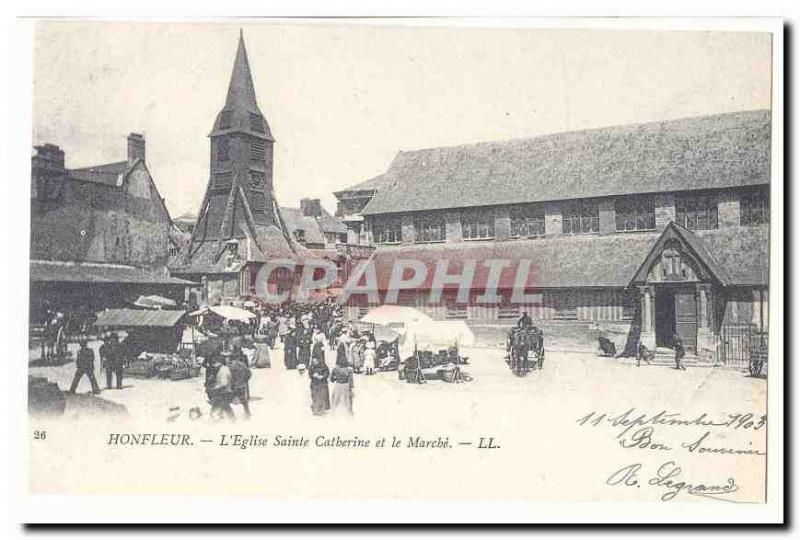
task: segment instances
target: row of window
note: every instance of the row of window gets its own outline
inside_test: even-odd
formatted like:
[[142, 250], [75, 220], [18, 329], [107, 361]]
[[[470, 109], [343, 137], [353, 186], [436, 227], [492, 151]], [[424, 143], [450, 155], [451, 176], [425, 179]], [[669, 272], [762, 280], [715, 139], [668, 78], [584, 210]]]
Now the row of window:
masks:
[[[252, 139], [250, 142], [250, 162], [256, 164], [263, 164], [266, 159], [266, 145], [265, 141], [258, 139]], [[227, 136], [223, 136], [217, 139], [217, 162], [227, 162], [231, 160], [231, 149], [230, 140]]]
[[[676, 224], [694, 230], [715, 229], [719, 227], [718, 200], [713, 196], [688, 196], [678, 198], [675, 204]], [[653, 197], [635, 197], [615, 202], [615, 229], [619, 232], [656, 230], [655, 206]], [[583, 200], [569, 203], [562, 209], [562, 234], [590, 234], [599, 232], [599, 204], [593, 201]], [[545, 213], [541, 206], [532, 205], [512, 208], [510, 215], [510, 238], [533, 238], [545, 235]], [[491, 212], [464, 212], [461, 217], [462, 238], [466, 240], [494, 239], [495, 235], [495, 218]], [[414, 241], [418, 243], [441, 242], [446, 240], [446, 220], [442, 213], [416, 215], [414, 222]], [[769, 223], [769, 195], [762, 192], [755, 192], [742, 197], [740, 223], [745, 226], [762, 225]], [[402, 239], [402, 225], [400, 217], [396, 217], [373, 224], [372, 229], [374, 242], [380, 244], [400, 243]]]
[[[459, 303], [453, 295], [444, 294], [439, 305], [429, 304], [427, 295], [406, 291], [401, 292], [397, 301], [397, 305], [416, 308], [436, 317], [443, 316], [447, 319], [518, 319], [524, 311], [535, 320], [605, 320], [634, 321], [639, 310], [639, 297], [634, 293], [618, 290], [544, 290], [538, 303], [523, 305], [510, 303], [507, 298], [499, 304], [484, 305], [472, 303]], [[349, 305], [361, 305], [364, 297], [354, 296]]]

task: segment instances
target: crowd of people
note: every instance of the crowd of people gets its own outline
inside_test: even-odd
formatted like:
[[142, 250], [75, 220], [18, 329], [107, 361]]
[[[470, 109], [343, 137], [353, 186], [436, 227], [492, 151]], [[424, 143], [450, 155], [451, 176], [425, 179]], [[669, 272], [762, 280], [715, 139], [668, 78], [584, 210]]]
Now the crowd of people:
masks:
[[[233, 418], [232, 404], [237, 401], [243, 405], [245, 417], [250, 417], [248, 408], [250, 369], [273, 367], [271, 357], [281, 345], [284, 369], [308, 373], [310, 388], [312, 413], [317, 416], [332, 413], [353, 414], [354, 374], [373, 375], [377, 370], [396, 367], [399, 360], [390, 350], [381, 349], [382, 355], [378, 355], [379, 346], [372, 332], [361, 330], [354, 324], [345, 320], [340, 306], [332, 301], [315, 304], [288, 303], [280, 306], [264, 307], [256, 311], [256, 319], [248, 323], [227, 320], [223, 325], [222, 332], [224, 340], [219, 349], [209, 354], [206, 360], [206, 390], [212, 406], [212, 416]], [[334, 359], [332, 368], [328, 365], [327, 350]]]

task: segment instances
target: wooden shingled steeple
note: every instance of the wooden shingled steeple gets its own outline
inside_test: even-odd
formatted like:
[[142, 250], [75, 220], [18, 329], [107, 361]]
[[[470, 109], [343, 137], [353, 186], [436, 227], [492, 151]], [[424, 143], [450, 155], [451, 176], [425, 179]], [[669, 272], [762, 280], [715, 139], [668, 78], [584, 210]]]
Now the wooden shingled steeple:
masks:
[[272, 259], [297, 259], [303, 249], [289, 235], [275, 198], [273, 186], [273, 146], [275, 142], [268, 124], [258, 105], [243, 35], [240, 31], [238, 46], [224, 106], [217, 116], [210, 133], [210, 177], [190, 244], [177, 265], [202, 270], [199, 266], [217, 266], [217, 262], [232, 240], [238, 240], [241, 246], [238, 255], [243, 262], [261, 262]]

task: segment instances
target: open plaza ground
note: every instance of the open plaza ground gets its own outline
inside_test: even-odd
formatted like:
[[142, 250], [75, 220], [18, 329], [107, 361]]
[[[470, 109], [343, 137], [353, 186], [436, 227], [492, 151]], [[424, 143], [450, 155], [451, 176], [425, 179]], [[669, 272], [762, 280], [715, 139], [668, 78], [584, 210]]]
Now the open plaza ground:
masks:
[[[461, 486], [457, 496], [554, 500], [658, 500], [666, 490], [648, 486], [640, 493], [622, 485], [608, 486], [609, 477], [622, 466], [642, 464], [642, 474], [654, 475], [665, 462], [684, 466], [681, 479], [725, 484], [733, 471], [747, 471], [747, 477], [736, 476], [735, 501], [762, 501], [765, 455], [698, 454], [700, 446], [762, 452], [766, 449], [766, 429], [752, 429], [766, 412], [766, 381], [732, 369], [690, 366], [685, 372], [658, 365], [636, 367], [635, 360], [603, 358], [590, 353], [548, 352], [543, 370], [519, 378], [509, 371], [501, 349], [475, 348], [462, 351], [469, 359], [464, 369], [474, 380], [456, 385], [434, 380], [420, 386], [400, 381], [396, 372], [355, 377], [354, 417], [312, 416], [308, 375], [284, 369], [281, 348], [273, 350], [271, 369], [254, 369], [250, 384], [252, 419], [244, 420], [241, 406], [235, 403], [236, 421], [210, 420], [202, 376], [182, 381], [127, 378], [123, 389], [103, 390], [99, 397], [91, 396], [88, 380], [82, 380], [76, 396], [68, 396], [63, 420], [31, 419], [31, 429], [47, 429], [49, 445], [30, 444], [40, 468], [54, 468], [36, 476], [35, 491], [54, 493], [73, 485], [88, 493], [146, 493], [155, 484], [165, 494], [291, 496], [324, 497], [326, 493], [344, 493], [354, 497], [453, 497], [452, 484]], [[193, 448], [109, 446], [109, 437], [116, 434], [191, 434]], [[641, 414], [651, 418], [661, 412], [664, 419], [732, 421], [729, 427], [655, 425], [627, 427]], [[58, 367], [30, 367], [31, 375], [45, 376], [66, 390], [74, 373], [74, 362]], [[267, 448], [221, 447], [221, 436], [267, 437]], [[371, 440], [370, 448], [346, 449], [319, 446], [335, 438]], [[276, 440], [308, 439], [307, 448], [276, 447]], [[353, 472], [346, 485], [329, 473], [332, 467]], [[53, 451], [73, 456], [70, 468], [59, 467]], [[379, 439], [400, 441], [398, 448], [375, 448]], [[715, 502], [682, 493], [678, 501]], [[125, 414], [109, 414], [109, 403], [125, 407]], [[83, 472], [87, 467], [105, 471], [87, 478]], [[202, 417], [190, 420], [189, 409], [200, 408]], [[433, 446], [423, 450], [411, 443], [417, 439]], [[701, 440], [693, 453], [681, 446]], [[435, 476], [440, 482], [419, 482], [421, 477]], [[652, 427], [649, 438], [634, 435]], [[299, 451], [309, 459], [296, 460]], [[592, 422], [605, 413], [604, 421]]]
[[[559, 417], [578, 418], [585, 409], [620, 411], [640, 403], [659, 403], [663, 408], [679, 410], [685, 413], [738, 409], [764, 413], [766, 398], [766, 380], [749, 378], [743, 371], [716, 367], [691, 367], [683, 372], [661, 364], [636, 366], [633, 358], [605, 358], [591, 353], [548, 352], [543, 370], [519, 377], [512, 374], [504, 361], [506, 351], [496, 348], [474, 348], [461, 351], [470, 363], [462, 368], [473, 380], [457, 385], [434, 380], [421, 385], [409, 384], [399, 379], [397, 371], [355, 376], [354, 421], [365, 426], [385, 422], [386, 418], [433, 417], [440, 428], [443, 416], [457, 422], [502, 418], [498, 410], [544, 410]], [[180, 412], [186, 419], [191, 408], [200, 407], [203, 421], [210, 421], [203, 375], [183, 381], [126, 377], [123, 390], [105, 389], [105, 374], [96, 362], [96, 377], [103, 391], [97, 398], [123, 406], [131, 419], [151, 421], [169, 418]], [[253, 369], [250, 383], [252, 424], [260, 424], [276, 418], [311, 419], [308, 374], [284, 368], [282, 351], [279, 345], [271, 354], [272, 368]], [[74, 361], [58, 367], [30, 367], [30, 375], [45, 376], [64, 390], [68, 389], [75, 370]], [[65, 416], [77, 418], [94, 414], [81, 395], [90, 392], [89, 380], [84, 377], [79, 385], [76, 397], [68, 396]], [[327, 351], [328, 366], [334, 365], [334, 351]], [[234, 404], [238, 419], [243, 419], [241, 407]], [[313, 422], [326, 422], [325, 418], [314, 418]]]

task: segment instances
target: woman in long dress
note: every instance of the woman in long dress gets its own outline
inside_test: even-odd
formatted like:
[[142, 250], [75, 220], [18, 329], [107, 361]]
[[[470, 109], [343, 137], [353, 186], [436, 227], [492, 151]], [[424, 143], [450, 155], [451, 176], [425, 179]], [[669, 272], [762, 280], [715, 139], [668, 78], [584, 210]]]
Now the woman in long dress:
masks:
[[251, 360], [251, 365], [256, 368], [267, 368], [271, 367], [269, 345], [265, 336], [258, 335], [254, 340], [254, 353]]
[[331, 372], [330, 376], [330, 380], [332, 384], [330, 393], [331, 409], [333, 413], [343, 413], [349, 415], [353, 415], [353, 372], [352, 368], [348, 367], [346, 360], [339, 357], [336, 365]]
[[312, 403], [311, 408], [314, 415], [318, 416], [323, 414], [330, 409], [331, 405], [328, 386], [328, 378], [330, 371], [325, 362], [324, 346], [319, 343], [315, 343], [311, 357], [311, 365], [308, 370], [310, 381], [310, 387]]
[[284, 361], [286, 369], [292, 370], [297, 368], [297, 343], [295, 334], [292, 330], [283, 337], [284, 349]]
[[300, 365], [309, 366], [311, 353], [310, 353], [312, 338], [310, 329], [301, 326], [297, 331], [297, 364]]

